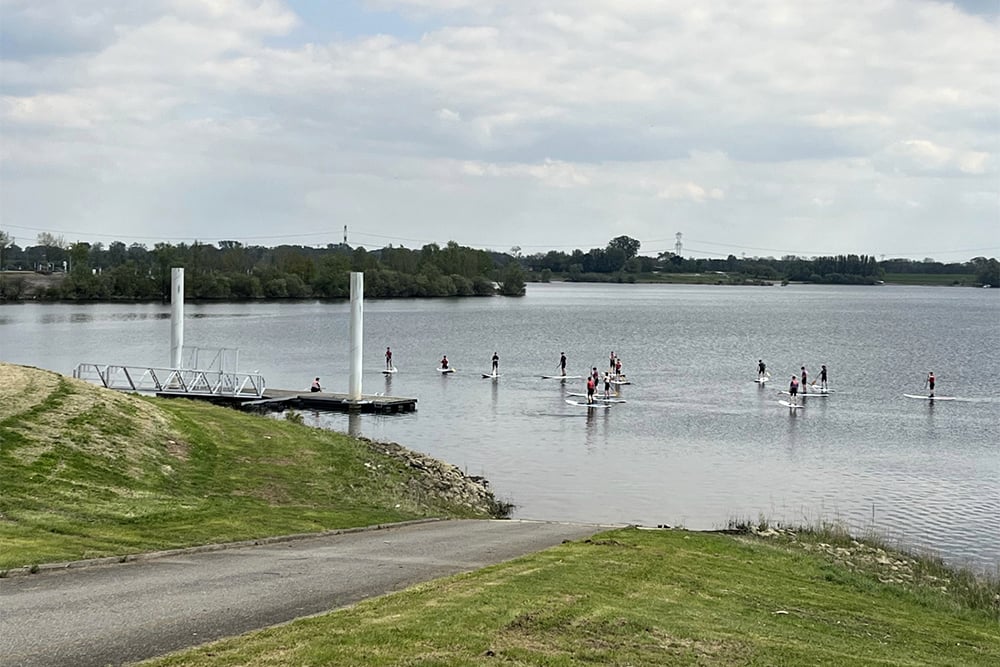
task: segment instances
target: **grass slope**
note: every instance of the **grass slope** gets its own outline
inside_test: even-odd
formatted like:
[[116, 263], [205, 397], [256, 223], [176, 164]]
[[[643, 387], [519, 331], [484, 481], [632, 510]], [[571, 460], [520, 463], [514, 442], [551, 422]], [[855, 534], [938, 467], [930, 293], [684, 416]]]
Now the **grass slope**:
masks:
[[815, 553], [773, 541], [713, 534], [627, 529], [607, 533], [465, 575], [440, 580], [328, 614], [226, 640], [143, 664], [159, 666], [381, 665], [1000, 665], [1000, 627], [994, 614], [956, 606], [955, 599], [938, 589], [883, 583], [871, 573], [853, 570]]
[[362, 442], [344, 435], [195, 402], [151, 399], [109, 391], [50, 372], [0, 363], [0, 568], [131, 553], [300, 532], [369, 525], [430, 516], [474, 516], [474, 512], [419, 490], [411, 482], [416, 473], [401, 461], [378, 454]]
[[913, 285], [922, 285], [926, 286], [941, 285], [978, 285], [978, 280], [974, 274], [925, 274], [903, 273], [886, 273], [882, 278], [886, 284]]

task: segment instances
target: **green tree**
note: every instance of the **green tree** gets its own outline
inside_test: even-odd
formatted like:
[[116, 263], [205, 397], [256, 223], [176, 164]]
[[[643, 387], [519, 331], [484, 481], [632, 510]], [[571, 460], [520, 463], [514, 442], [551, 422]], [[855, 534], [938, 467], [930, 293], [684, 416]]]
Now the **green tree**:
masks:
[[524, 275], [523, 269], [517, 261], [511, 261], [502, 269], [499, 293], [505, 296], [523, 296], [526, 291]]
[[983, 285], [989, 285], [993, 287], [1000, 287], [1000, 262], [994, 258], [977, 257], [970, 261], [974, 268], [977, 282]]
[[625, 255], [626, 260], [633, 258], [637, 255], [641, 245], [640, 241], [624, 235], [612, 239], [608, 244], [608, 248], [621, 250]]

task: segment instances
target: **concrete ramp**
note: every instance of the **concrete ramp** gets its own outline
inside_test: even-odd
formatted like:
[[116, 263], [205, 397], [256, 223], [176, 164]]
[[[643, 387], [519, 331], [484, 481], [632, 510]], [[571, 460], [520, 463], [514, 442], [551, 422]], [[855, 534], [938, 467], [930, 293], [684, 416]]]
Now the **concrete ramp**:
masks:
[[364, 599], [407, 588], [417, 583], [487, 566], [560, 544], [564, 540], [586, 538], [604, 528], [596, 525], [500, 520], [458, 520], [415, 523], [236, 548], [186, 550], [125, 563], [53, 570], [0, 580], [0, 665], [74, 666], [83, 667], [134, 662], [206, 642], [349, 605]]

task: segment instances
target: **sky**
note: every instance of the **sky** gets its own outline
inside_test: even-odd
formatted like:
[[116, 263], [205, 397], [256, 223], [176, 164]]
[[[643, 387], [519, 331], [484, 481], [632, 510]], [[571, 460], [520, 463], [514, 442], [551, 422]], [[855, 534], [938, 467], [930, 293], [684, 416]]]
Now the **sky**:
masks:
[[864, 254], [957, 261], [1000, 256], [1000, 0], [933, 1], [927, 0], [742, 0], [738, 2], [676, 2], [665, 0], [147, 0], [140, 3], [91, 0], [0, 0], [0, 227], [25, 247], [46, 231], [70, 242], [183, 243], [235, 240], [254, 245], [340, 243], [346, 226], [349, 244], [369, 248], [448, 243], [527, 254], [601, 247], [622, 234], [639, 240], [643, 256], [674, 250], [680, 232], [684, 257]]

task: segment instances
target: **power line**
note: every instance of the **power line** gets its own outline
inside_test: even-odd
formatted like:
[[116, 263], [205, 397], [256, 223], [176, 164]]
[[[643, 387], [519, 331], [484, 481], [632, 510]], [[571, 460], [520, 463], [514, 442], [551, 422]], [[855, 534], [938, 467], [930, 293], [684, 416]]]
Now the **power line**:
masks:
[[[73, 235], [83, 237], [96, 237], [135, 240], [162, 241], [181, 241], [194, 240], [198, 238], [189, 236], [181, 237], [175, 237], [163, 236], [157, 237], [120, 234], [111, 234], [96, 232], [85, 232], [70, 230], [47, 229], [13, 224], [4, 224], [5, 227], [56, 235]], [[283, 234], [277, 235], [240, 237], [244, 240], [258, 240], [323, 236], [329, 237], [332, 233], [328, 231], [293, 234]]]
[[[466, 245], [476, 247], [485, 247], [489, 248], [504, 247], [513, 247], [515, 244], [522, 248], [547, 248], [551, 249], [564, 248], [572, 248], [577, 249], [582, 247], [581, 244], [553, 245], [547, 244], [537, 244], [533, 245], [529, 244], [505, 243], [492, 243], [470, 242], [466, 241]], [[436, 239], [419, 239], [407, 238], [390, 235], [383, 235], [356, 231], [351, 233], [356, 236], [360, 236], [424, 244], [435, 243], [440, 241]], [[597, 244], [591, 244], [591, 247], [604, 247], [599, 243]]]
[[[4, 224], [3, 227], [53, 235], [107, 238], [118, 240], [145, 241], [154, 243], [162, 241], [197, 241], [199, 237], [162, 236], [158, 237], [51, 229], [13, 224]], [[816, 257], [858, 253], [795, 250], [752, 246], [687, 239], [687, 241], [700, 245], [724, 248], [733, 251], [752, 250], [762, 252], [776, 253], [782, 256], [791, 255]], [[900, 251], [882, 251], [869, 254], [891, 257], [920, 256], [929, 257], [965, 253], [978, 253], [1000, 250], [1000, 246], [942, 250]], [[465, 241], [466, 246], [485, 248], [504, 248], [518, 245], [522, 248], [542, 248], [554, 250], [569, 248], [582, 250], [586, 247], [603, 248], [607, 243], [553, 245], [545, 244], [528, 245], [513, 243], [480, 243]], [[243, 236], [237, 238], [242, 241], [260, 241], [280, 239], [296, 239], [321, 238], [329, 240], [334, 234], [330, 229], [290, 234]], [[412, 238], [366, 232], [352, 231], [353, 236], [424, 245], [435, 243], [440, 243], [440, 239]], [[660, 254], [675, 251], [678, 238], [672, 239], [658, 239], [647, 241], [643, 245], [674, 242], [674, 247], [655, 251], [646, 249], [646, 253]], [[685, 245], [684, 251], [703, 255], [736, 254], [732, 252], [698, 250]], [[211, 237], [202, 234], [202, 239]]]
[[[160, 241], [182, 241], [197, 240], [198, 237], [184, 236], [163, 236], [157, 237], [122, 234], [112, 234], [96, 232], [85, 232], [74, 230], [65, 230], [27, 226], [6, 223], [5, 227], [30, 231], [38, 233], [49, 233], [53, 235], [108, 238], [126, 240], [138, 240], [155, 242]], [[334, 234], [329, 230], [291, 234], [243, 236], [238, 237], [244, 241], [321, 237], [329, 238]], [[354, 237], [366, 237], [401, 242], [417, 243], [423, 245], [434, 243], [441, 243], [440, 239], [412, 238], [355, 231], [350, 232]], [[535, 245], [521, 245], [522, 248], [580, 248], [580, 245], [558, 245], [539, 244]], [[495, 243], [476, 243], [466, 242], [468, 246], [485, 247], [511, 247], [519, 244]], [[603, 247], [600, 243], [591, 245], [591, 247]], [[199, 238], [208, 238], [207, 235]]]
[[[687, 239], [691, 242], [698, 244], [740, 250], [753, 250], [777, 253], [784, 255], [827, 256], [846, 254], [858, 254], [841, 252], [793, 250], [747, 246], [729, 243], [718, 243], [702, 240], [695, 240]], [[876, 253], [888, 256], [897, 255], [921, 255], [930, 256], [935, 254], [939, 255], [1000, 250], [1000, 246], [969, 248], [949, 250], [931, 250], [902, 252], [898, 251]], [[648, 242], [653, 243], [668, 242], [670, 239], [661, 239]]]

